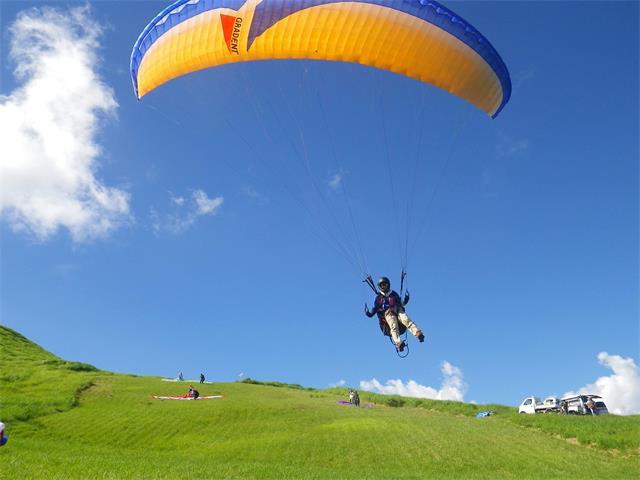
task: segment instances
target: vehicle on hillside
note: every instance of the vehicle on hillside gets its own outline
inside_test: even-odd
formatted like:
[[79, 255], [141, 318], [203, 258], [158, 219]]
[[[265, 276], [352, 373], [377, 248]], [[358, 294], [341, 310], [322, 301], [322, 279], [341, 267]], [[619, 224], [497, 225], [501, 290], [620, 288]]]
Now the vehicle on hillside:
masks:
[[532, 396], [524, 399], [520, 406], [519, 405], [518, 413], [523, 414], [550, 413], [559, 411], [560, 405], [560, 399], [553, 397], [548, 397], [543, 401], [536, 397]]
[[608, 409], [601, 396], [587, 394], [563, 398], [562, 401], [567, 402], [567, 413], [571, 415], [588, 415], [590, 413], [586, 405], [590, 397], [594, 401], [594, 415], [600, 415], [609, 414]]

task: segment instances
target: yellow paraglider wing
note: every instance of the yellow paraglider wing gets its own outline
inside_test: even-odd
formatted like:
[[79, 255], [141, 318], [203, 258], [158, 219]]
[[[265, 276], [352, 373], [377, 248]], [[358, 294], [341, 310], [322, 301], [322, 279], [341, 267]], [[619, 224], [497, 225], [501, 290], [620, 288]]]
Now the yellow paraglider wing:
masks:
[[136, 96], [140, 98], [165, 82], [190, 72], [234, 62], [273, 59], [313, 59], [359, 63], [399, 73], [436, 86], [462, 98], [495, 117], [509, 100], [511, 89], [509, 73], [500, 56], [488, 41], [471, 25], [437, 2], [422, 0], [360, 0], [354, 1], [312, 0], [179, 0], [160, 13], [143, 31], [134, 47], [131, 58], [131, 72]]

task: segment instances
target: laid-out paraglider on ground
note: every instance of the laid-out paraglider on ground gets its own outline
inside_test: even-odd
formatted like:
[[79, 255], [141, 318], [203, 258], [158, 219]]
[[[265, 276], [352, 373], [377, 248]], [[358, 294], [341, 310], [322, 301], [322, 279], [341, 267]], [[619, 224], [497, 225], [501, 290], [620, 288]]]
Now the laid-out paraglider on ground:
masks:
[[164, 400], [201, 400], [220, 399], [224, 398], [223, 395], [215, 395], [201, 396], [195, 397], [187, 395], [179, 396], [165, 396], [153, 395], [153, 399]]
[[167, 395], [163, 396], [157, 395], [153, 395], [153, 398], [161, 400], [199, 400], [218, 399], [223, 398], [223, 395], [201, 395], [199, 391], [192, 386], [194, 385], [189, 385], [186, 395]]

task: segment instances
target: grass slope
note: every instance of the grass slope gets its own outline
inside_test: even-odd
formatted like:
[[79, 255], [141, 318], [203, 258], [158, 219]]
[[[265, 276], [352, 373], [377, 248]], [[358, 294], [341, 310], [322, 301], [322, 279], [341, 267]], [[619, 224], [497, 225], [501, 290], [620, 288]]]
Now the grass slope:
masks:
[[46, 351], [13, 330], [0, 326], [0, 418], [6, 423], [14, 420], [27, 421], [48, 414], [65, 411], [77, 405], [80, 393], [91, 385], [91, 381], [96, 375], [97, 369], [90, 365], [78, 362], [67, 362]]
[[[223, 400], [184, 402], [152, 400], [151, 394], [183, 394], [187, 384], [161, 382], [159, 378], [126, 376], [106, 373], [60, 360], [10, 330], [0, 327], [0, 375], [2, 382], [0, 417], [9, 425], [10, 443], [0, 449], [0, 478], [238, 478], [329, 478], [333, 479], [404, 478], [563, 478], [632, 479], [638, 472], [638, 453], [635, 447], [612, 451], [575, 444], [562, 439], [552, 421], [547, 434], [544, 427], [523, 428], [513, 410], [502, 406], [499, 415], [480, 420], [472, 416], [475, 406], [450, 402], [428, 402], [363, 394], [362, 402], [380, 402], [372, 408], [339, 407], [335, 400], [344, 398], [344, 390], [315, 390], [271, 385], [238, 383], [202, 385], [201, 394], [224, 393]], [[620, 418], [631, 428], [631, 438], [638, 433], [638, 418]], [[592, 421], [584, 427], [596, 431], [601, 424]], [[7, 388], [14, 392], [5, 399]]]

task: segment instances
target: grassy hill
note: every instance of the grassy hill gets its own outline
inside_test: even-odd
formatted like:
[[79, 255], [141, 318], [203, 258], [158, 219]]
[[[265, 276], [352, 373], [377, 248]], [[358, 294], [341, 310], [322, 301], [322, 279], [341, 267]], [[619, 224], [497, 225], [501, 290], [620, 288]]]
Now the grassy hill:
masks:
[[487, 406], [391, 397], [361, 393], [362, 403], [371, 403], [371, 408], [355, 408], [336, 404], [347, 395], [343, 389], [316, 390], [275, 383], [223, 383], [202, 385], [201, 394], [223, 393], [225, 399], [194, 402], [157, 401], [151, 398], [152, 394], [184, 394], [187, 384], [162, 382], [159, 378], [112, 374], [81, 363], [63, 361], [9, 329], [0, 327], [0, 418], [7, 424], [10, 442], [0, 449], [0, 478], [83, 478], [234, 478], [351, 479], [450, 478], [471, 479], [524, 478], [637, 479], [640, 463], [640, 417], [598, 417], [518, 416], [511, 407], [490, 406], [498, 415], [477, 420], [473, 413]]

